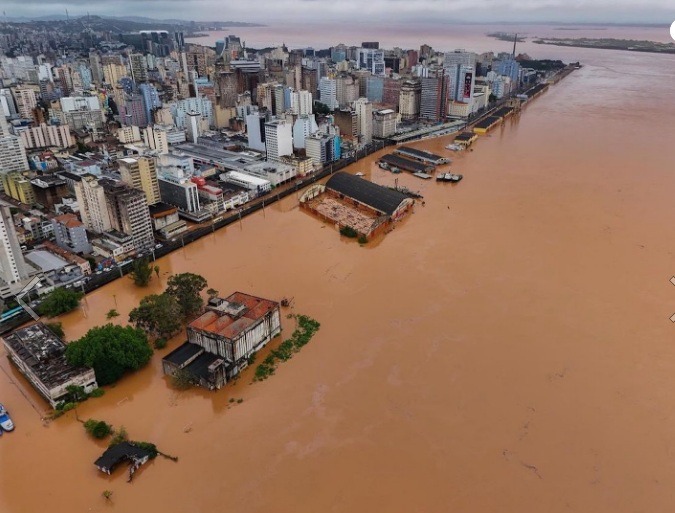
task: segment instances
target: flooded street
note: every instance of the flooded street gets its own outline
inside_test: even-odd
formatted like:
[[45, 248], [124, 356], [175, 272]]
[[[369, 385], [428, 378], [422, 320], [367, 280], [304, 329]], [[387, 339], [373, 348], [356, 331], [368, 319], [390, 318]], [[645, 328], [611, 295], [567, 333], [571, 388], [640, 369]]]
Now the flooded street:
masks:
[[[265, 382], [251, 384], [252, 369], [219, 392], [173, 390], [162, 375], [160, 358], [185, 339], [178, 336], [142, 370], [77, 408], [80, 419], [97, 418], [127, 429], [131, 439], [155, 442], [160, 450], [179, 457], [178, 463], [160, 457], [141, 468], [130, 485], [122, 468], [107, 477], [92, 464], [104, 448], [88, 436], [72, 412], [45, 426], [36, 410], [47, 408], [4, 357], [0, 363], [0, 398], [12, 415], [17, 430], [0, 438], [0, 510], [4, 513], [117, 511], [122, 512], [406, 512], [671, 512], [675, 507], [675, 327], [668, 318], [675, 312], [675, 288], [668, 281], [675, 272], [675, 147], [674, 56], [639, 55], [622, 52], [582, 50], [577, 53], [586, 66], [559, 83], [466, 152], [453, 155], [452, 170], [465, 176], [458, 185], [421, 181], [408, 174], [393, 175], [376, 167], [378, 153], [349, 167], [378, 183], [420, 190], [426, 201], [381, 241], [364, 247], [340, 237], [335, 229], [299, 209], [294, 195], [158, 261], [163, 276], [146, 289], [136, 289], [129, 279], [119, 280], [88, 296], [81, 309], [62, 318], [68, 341], [105, 322], [105, 312], [116, 307], [121, 323], [143, 295], [161, 291], [168, 273], [198, 272], [223, 295], [239, 290], [272, 299], [294, 297], [294, 310], [321, 321], [321, 329], [306, 347]], [[413, 144], [446, 156], [449, 137]], [[284, 318], [284, 336], [290, 336], [292, 321]], [[113, 490], [112, 502], [106, 503], [100, 493]], [[573, 51], [553, 48], [554, 55]]]

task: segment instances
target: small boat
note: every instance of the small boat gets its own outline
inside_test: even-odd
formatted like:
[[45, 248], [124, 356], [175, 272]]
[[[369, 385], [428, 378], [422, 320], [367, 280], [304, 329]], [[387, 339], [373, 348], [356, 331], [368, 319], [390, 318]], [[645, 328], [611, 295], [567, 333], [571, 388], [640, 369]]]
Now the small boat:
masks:
[[450, 173], [442, 173], [438, 175], [437, 174], [436, 180], [442, 182], [458, 182], [462, 180], [463, 176], [463, 175], [456, 174]]
[[1, 403], [0, 405], [0, 427], [2, 431], [11, 431], [14, 429], [14, 425], [7, 411]]
[[454, 143], [446, 146], [445, 148], [452, 151], [460, 151], [464, 148], [461, 145]]
[[427, 180], [432, 178], [432, 175], [426, 173], [420, 172], [416, 172], [412, 175], [422, 179]]
[[363, 177], [364, 175], [364, 173], [360, 172], [358, 172], [354, 174], [356, 175], [354, 176]]

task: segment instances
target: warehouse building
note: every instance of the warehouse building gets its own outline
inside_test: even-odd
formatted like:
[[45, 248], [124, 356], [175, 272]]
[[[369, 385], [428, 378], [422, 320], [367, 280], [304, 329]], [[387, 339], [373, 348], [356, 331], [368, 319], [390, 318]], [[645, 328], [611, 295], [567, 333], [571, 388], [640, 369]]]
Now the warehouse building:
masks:
[[84, 367], [74, 367], [67, 362], [65, 354], [66, 346], [64, 342], [53, 333], [42, 323], [36, 323], [17, 330], [3, 337], [3, 343], [9, 357], [37, 391], [54, 407], [60, 402], [68, 398], [67, 388], [71, 385], [82, 386], [87, 394], [98, 387], [93, 369]]

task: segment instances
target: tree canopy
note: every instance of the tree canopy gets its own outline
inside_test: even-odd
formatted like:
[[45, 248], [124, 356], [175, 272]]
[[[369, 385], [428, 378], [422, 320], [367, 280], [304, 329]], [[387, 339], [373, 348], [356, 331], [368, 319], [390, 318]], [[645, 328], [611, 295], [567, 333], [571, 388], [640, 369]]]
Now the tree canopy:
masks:
[[142, 258], [134, 261], [132, 270], [129, 275], [137, 286], [144, 287], [148, 285], [152, 277], [153, 269], [149, 262], [148, 258]]
[[72, 365], [93, 367], [99, 385], [105, 385], [113, 383], [122, 377], [125, 372], [138, 369], [147, 364], [151, 357], [153, 352], [148, 343], [147, 337], [142, 330], [128, 326], [124, 327], [111, 324], [90, 329], [84, 337], [69, 344], [66, 350], [66, 358]]
[[84, 296], [82, 293], [77, 291], [61, 287], [55, 289], [47, 295], [40, 305], [40, 313], [49, 317], [54, 317], [70, 311], [78, 307], [80, 299]]
[[155, 294], [144, 297], [138, 306], [131, 311], [129, 317], [129, 322], [138, 328], [147, 332], [156, 338], [169, 338], [177, 333], [181, 328], [182, 311], [175, 297], [167, 293], [159, 294]]
[[207, 283], [206, 279], [199, 275], [191, 273], [180, 273], [172, 276], [168, 279], [166, 293], [174, 297], [180, 308], [184, 318], [190, 318], [200, 311], [205, 301], [201, 296], [201, 291], [207, 287]]

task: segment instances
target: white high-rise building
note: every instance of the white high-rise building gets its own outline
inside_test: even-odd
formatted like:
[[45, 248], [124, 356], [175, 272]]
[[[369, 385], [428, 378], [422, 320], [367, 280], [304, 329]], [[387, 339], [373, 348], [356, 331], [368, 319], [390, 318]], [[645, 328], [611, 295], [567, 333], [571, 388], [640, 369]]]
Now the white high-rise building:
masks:
[[27, 265], [22, 254], [12, 218], [9, 205], [2, 203], [0, 206], [0, 288], [10, 285], [17, 284], [28, 277], [30, 268]]
[[337, 83], [335, 79], [326, 77], [322, 77], [319, 82], [320, 99], [321, 103], [327, 105], [329, 109], [334, 110], [338, 108], [337, 93]]
[[18, 112], [21, 117], [25, 119], [31, 119], [33, 110], [37, 105], [37, 98], [34, 90], [28, 87], [21, 87], [14, 89], [14, 94]]
[[248, 147], [254, 150], [264, 152], [266, 151], [265, 124], [267, 120], [265, 113], [255, 110], [246, 116], [246, 123], [248, 139]]
[[10, 133], [8, 124], [4, 116], [0, 116], [0, 173], [4, 174], [16, 171], [21, 172], [25, 171], [29, 168], [25, 150], [20, 138]]
[[168, 132], [171, 130], [169, 128], [156, 125], [143, 128], [143, 138], [145, 142], [151, 149], [156, 151], [160, 154], [168, 154], [169, 150]]
[[303, 115], [311, 115], [313, 112], [313, 101], [311, 92], [304, 90], [294, 91], [290, 95], [291, 101], [290, 108], [293, 114], [302, 116]]
[[317, 132], [318, 128], [314, 114], [310, 115], [302, 115], [298, 117], [293, 126], [293, 146], [297, 149], [305, 149], [305, 140], [308, 136]]
[[265, 140], [267, 160], [279, 161], [281, 156], [288, 156], [293, 154], [293, 137], [291, 124], [284, 120], [276, 120], [265, 123]]
[[92, 175], [83, 176], [81, 180], [75, 183], [75, 191], [81, 218], [84, 224], [88, 229], [97, 233], [101, 233], [112, 229], [112, 221], [107, 207], [104, 188], [98, 182], [97, 178]]
[[38, 126], [32, 127], [23, 127], [17, 130], [22, 142], [23, 146], [28, 149], [50, 147], [65, 148], [76, 145], [70, 133], [68, 125], [47, 125], [43, 123]]
[[372, 143], [372, 130], [373, 126], [372, 111], [372, 103], [366, 98], [361, 97], [353, 103], [357, 118], [357, 132], [360, 145], [366, 145]]
[[191, 142], [196, 143], [198, 138], [200, 134], [200, 113], [193, 111], [187, 113], [186, 124], [187, 136], [187, 140]]

